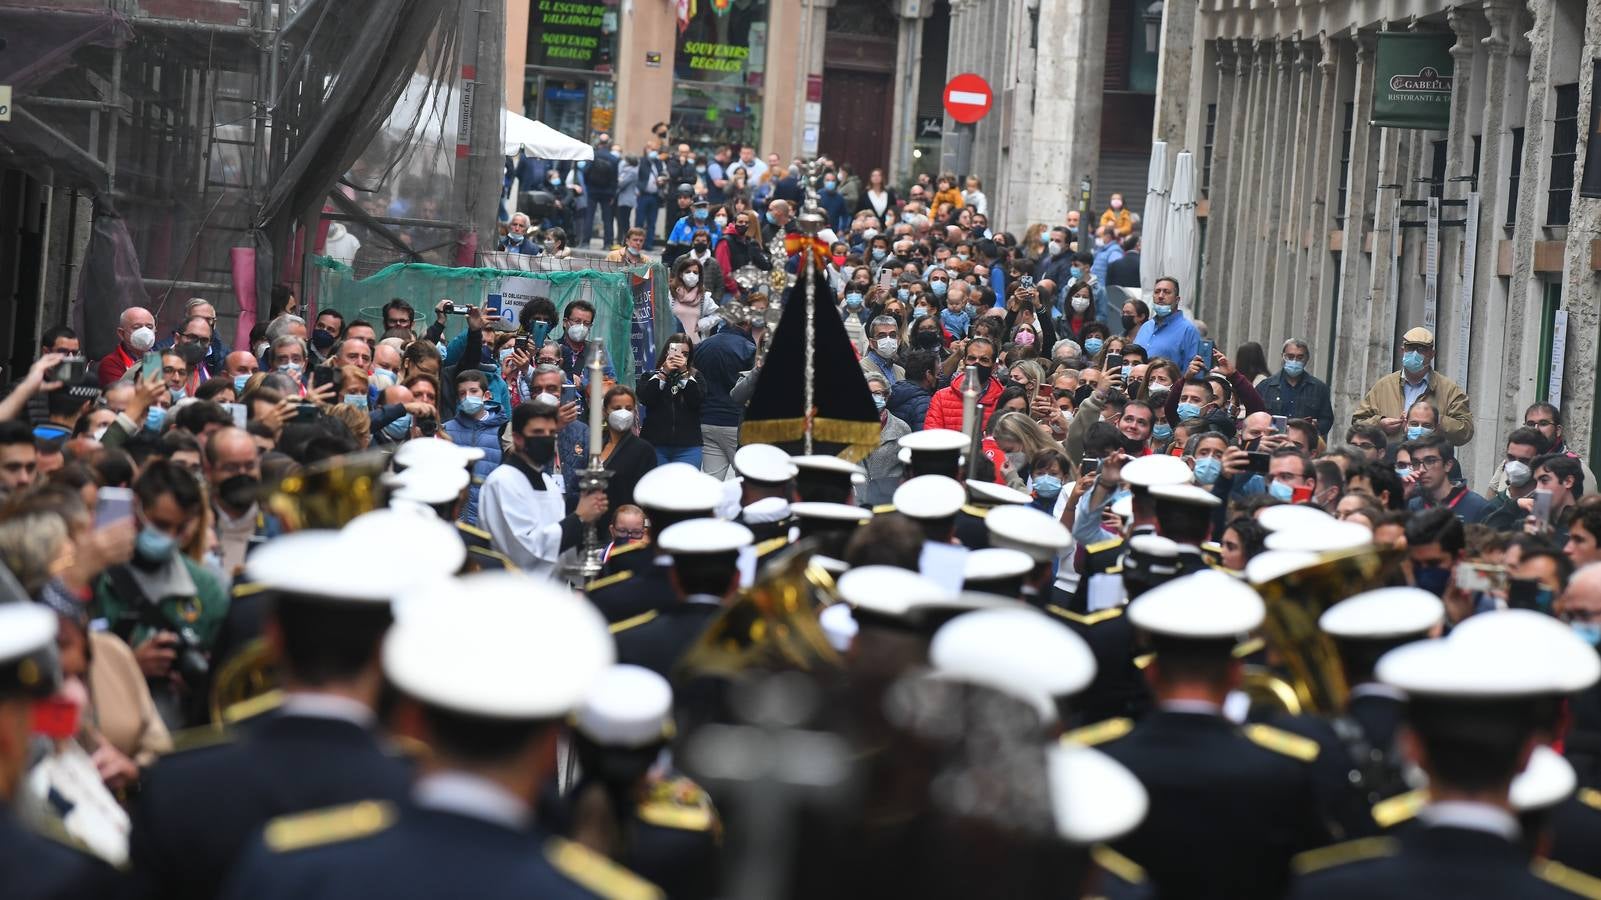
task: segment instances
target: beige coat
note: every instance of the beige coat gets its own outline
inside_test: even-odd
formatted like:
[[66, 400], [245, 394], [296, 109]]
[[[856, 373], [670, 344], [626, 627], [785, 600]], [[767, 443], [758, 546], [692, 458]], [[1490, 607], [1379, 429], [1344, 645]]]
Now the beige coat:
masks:
[[[1436, 370], [1429, 374], [1428, 387], [1420, 398], [1428, 401], [1440, 412], [1439, 431], [1455, 446], [1465, 445], [1473, 438], [1474, 428], [1468, 396], [1457, 384]], [[1368, 392], [1351, 417], [1351, 425], [1367, 424], [1377, 426], [1382, 418], [1404, 419], [1406, 414], [1401, 372], [1397, 371], [1383, 376]], [[1398, 438], [1391, 438], [1392, 444]]]

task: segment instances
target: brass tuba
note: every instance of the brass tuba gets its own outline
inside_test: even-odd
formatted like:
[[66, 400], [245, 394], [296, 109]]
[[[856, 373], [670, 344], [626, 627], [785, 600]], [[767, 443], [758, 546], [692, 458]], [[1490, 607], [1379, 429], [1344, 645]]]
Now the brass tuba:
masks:
[[768, 671], [797, 670], [811, 672], [842, 668], [843, 660], [828, 640], [817, 619], [820, 609], [837, 601], [833, 577], [814, 561], [815, 541], [806, 540], [780, 552], [761, 572], [756, 581], [727, 608], [680, 660], [676, 674], [685, 680], [696, 677], [737, 678], [753, 670]]
[[1405, 556], [1400, 550], [1370, 545], [1323, 554], [1312, 564], [1253, 585], [1263, 599], [1267, 610], [1261, 630], [1273, 666], [1246, 665], [1243, 688], [1255, 704], [1280, 709], [1290, 713], [1332, 713], [1344, 708], [1350, 690], [1336, 642], [1319, 628], [1318, 619], [1326, 609], [1345, 598], [1387, 584]]

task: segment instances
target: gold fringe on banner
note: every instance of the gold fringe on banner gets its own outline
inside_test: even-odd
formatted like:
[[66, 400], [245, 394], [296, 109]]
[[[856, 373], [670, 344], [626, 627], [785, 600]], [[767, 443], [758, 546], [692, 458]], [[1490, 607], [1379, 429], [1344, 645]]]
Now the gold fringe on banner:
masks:
[[[879, 445], [882, 429], [880, 422], [867, 422], [818, 417], [813, 422], [813, 438], [817, 441], [849, 445], [837, 455], [848, 461], [858, 462], [865, 458]], [[802, 417], [791, 418], [748, 421], [741, 426], [739, 440], [741, 446], [756, 443], [778, 444], [802, 440], [806, 423]]]

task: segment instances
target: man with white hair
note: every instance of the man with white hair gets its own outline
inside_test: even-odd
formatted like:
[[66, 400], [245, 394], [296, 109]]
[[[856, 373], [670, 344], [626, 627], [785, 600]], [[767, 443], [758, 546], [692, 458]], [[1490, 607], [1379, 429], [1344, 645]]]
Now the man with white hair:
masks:
[[497, 251], [526, 255], [541, 255], [543, 250], [538, 241], [528, 239], [531, 228], [531, 218], [520, 211], [511, 215], [508, 225], [508, 233], [497, 241]]
[[118, 345], [97, 364], [97, 375], [101, 388], [105, 387], [121, 379], [129, 370], [139, 364], [144, 354], [152, 350], [156, 344], [155, 321], [153, 314], [143, 307], [129, 307], [120, 314], [117, 329]]

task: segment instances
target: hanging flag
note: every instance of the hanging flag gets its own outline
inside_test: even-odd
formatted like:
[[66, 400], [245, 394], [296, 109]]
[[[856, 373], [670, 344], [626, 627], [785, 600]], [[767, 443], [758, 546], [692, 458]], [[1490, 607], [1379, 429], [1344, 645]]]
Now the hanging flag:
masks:
[[676, 16], [678, 29], [681, 33], [687, 30], [690, 20], [694, 14], [694, 0], [672, 0], [676, 8]]

